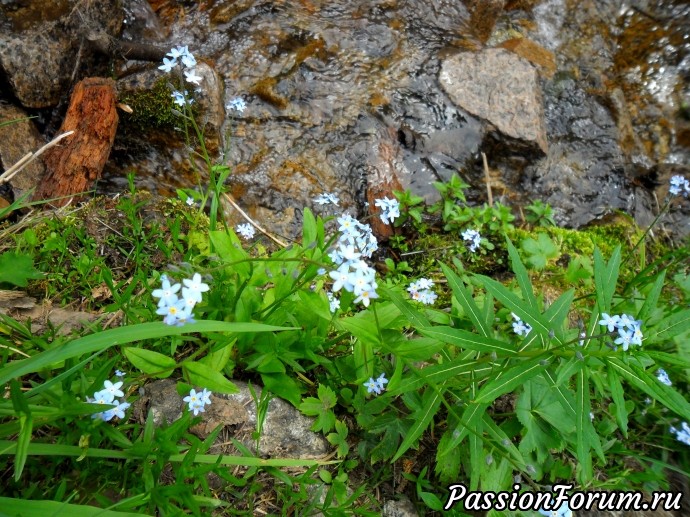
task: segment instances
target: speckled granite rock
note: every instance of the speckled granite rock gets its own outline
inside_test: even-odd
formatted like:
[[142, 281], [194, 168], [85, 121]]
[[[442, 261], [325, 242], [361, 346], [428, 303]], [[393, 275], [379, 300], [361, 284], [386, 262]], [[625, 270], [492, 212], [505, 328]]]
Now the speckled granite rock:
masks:
[[546, 153], [548, 148], [544, 121], [541, 90], [537, 70], [525, 60], [512, 53], [502, 49], [488, 49], [480, 52], [464, 52], [448, 58], [442, 63], [439, 79], [441, 85], [454, 103], [470, 113], [487, 121], [503, 134], [524, 142]]
[[[281, 399], [274, 398], [269, 403], [261, 435], [258, 454], [263, 457], [276, 457], [310, 459], [324, 457], [330, 450], [330, 446], [322, 435], [317, 434], [309, 430], [314, 420], [304, 416], [295, 408]], [[247, 383], [234, 381], [240, 391], [234, 395], [212, 394], [212, 403], [203, 414], [203, 421], [190, 430], [203, 439], [219, 425], [223, 426], [217, 444], [208, 452], [230, 454], [237, 451], [228, 443], [232, 437], [241, 442], [250, 449], [254, 451], [255, 443], [251, 435], [256, 430], [257, 416], [256, 407]], [[176, 381], [169, 379], [152, 382], [141, 389], [142, 396], [135, 404], [133, 416], [143, 422], [150, 410], [156, 425], [174, 421], [182, 416], [185, 404], [176, 390]], [[260, 398], [261, 388], [255, 385], [256, 396]]]

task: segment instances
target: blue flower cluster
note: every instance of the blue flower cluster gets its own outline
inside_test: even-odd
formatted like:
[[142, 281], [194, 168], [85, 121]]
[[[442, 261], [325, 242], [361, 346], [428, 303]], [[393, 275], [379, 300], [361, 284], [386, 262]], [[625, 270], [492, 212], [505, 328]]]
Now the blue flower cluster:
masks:
[[231, 110], [235, 110], [241, 114], [246, 108], [246, 102], [240, 97], [235, 97], [226, 105], [226, 109]]
[[468, 241], [469, 245], [469, 249], [473, 254], [478, 249], [481, 243], [481, 237], [480, 233], [476, 230], [472, 229], [467, 229], [461, 234], [464, 241]]
[[681, 195], [681, 194], [687, 198], [690, 194], [690, 181], [683, 177], [684, 176], [676, 175], [671, 178], [670, 183], [669, 193], [674, 196]]
[[364, 383], [364, 387], [366, 387], [368, 393], [374, 393], [378, 395], [382, 393], [385, 389], [385, 385], [389, 382], [385, 377], [385, 373], [383, 373], [376, 379], [371, 378], [366, 382]]
[[672, 382], [669, 377], [667, 373], [663, 368], [659, 368], [656, 373], [657, 379], [662, 383], [668, 386], [672, 386]]
[[[186, 81], [193, 84], [199, 85], [203, 77], [196, 75], [196, 68], [197, 63], [195, 58], [189, 50], [187, 46], [180, 46], [172, 48], [168, 54], [165, 54], [171, 58], [163, 57], [163, 64], [157, 68], [169, 73], [178, 65], [178, 58], [184, 67], [184, 76]], [[174, 102], [180, 106], [193, 103], [192, 99], [188, 99], [188, 92], [173, 91], [172, 95]]]
[[205, 388], [200, 392], [196, 392], [195, 388], [191, 390], [188, 396], [183, 398], [183, 401], [188, 404], [188, 409], [193, 412], [194, 416], [197, 416], [199, 412], [205, 412], [205, 406], [211, 404], [210, 396], [213, 394]]
[[412, 282], [407, 289], [412, 299], [431, 306], [436, 300], [438, 295], [430, 289], [435, 285], [432, 280], [426, 278], [422, 278], [414, 282]]
[[680, 430], [672, 426], [670, 428], [670, 432], [676, 435], [677, 440], [690, 446], [690, 427], [687, 422], [682, 422]]
[[255, 230], [253, 226], [248, 223], [244, 223], [246, 224], [241, 224], [237, 225], [235, 229], [237, 233], [247, 240], [249, 240], [253, 238], [255, 234]]
[[[377, 241], [369, 225], [361, 223], [347, 214], [338, 218], [340, 234], [337, 248], [329, 253], [329, 257], [339, 267], [334, 271], [330, 271], [329, 276], [334, 280], [332, 291], [337, 292], [341, 289], [354, 293], [356, 297], [354, 301], [368, 307], [371, 299], [379, 298], [375, 290], [378, 286], [375, 277], [375, 270], [361, 258], [369, 258], [378, 247]], [[333, 304], [336, 299], [333, 297], [328, 300]]]
[[111, 408], [91, 415], [93, 419], [100, 419], [104, 421], [110, 421], [114, 416], [124, 420], [125, 415], [124, 411], [130, 407], [130, 403], [115, 399], [115, 397], [124, 397], [124, 392], [120, 389], [123, 385], [123, 381], [114, 383], [106, 379], [103, 389], [95, 393], [93, 398], [87, 396], [85, 400], [89, 403], [107, 405]]
[[530, 325], [522, 321], [516, 314], [511, 312], [511, 317], [515, 320], [512, 324], [514, 332], [519, 336], [523, 337], [527, 335], [531, 332], [532, 328]]
[[314, 202], [320, 205], [328, 204], [332, 204], [338, 206], [339, 202], [339, 198], [333, 193], [323, 193], [318, 196], [314, 198]]
[[375, 199], [375, 206], [381, 208], [380, 217], [384, 224], [392, 224], [396, 218], [400, 216], [400, 212], [399, 203], [396, 199], [389, 199], [387, 196], [382, 199]]
[[177, 294], [181, 287], [179, 283], [172, 285], [166, 275], [161, 275], [162, 287], [153, 291], [152, 296], [160, 299], [158, 305], [157, 314], [164, 316], [164, 322], [169, 325], [174, 325], [181, 326], [186, 323], [193, 323], [192, 311], [195, 305], [202, 300], [202, 293], [209, 290], [209, 286], [201, 281], [201, 274], [195, 273], [192, 279], [184, 279], [182, 283], [186, 286], [182, 288], [182, 299]]
[[631, 316], [625, 314], [621, 315], [615, 315], [611, 316], [606, 313], [601, 314], [602, 319], [599, 321], [599, 325], [606, 326], [609, 332], [618, 331], [618, 336], [614, 342], [617, 345], [621, 345], [626, 352], [630, 345], [642, 345], [643, 334], [641, 330], [642, 320], [636, 320]]

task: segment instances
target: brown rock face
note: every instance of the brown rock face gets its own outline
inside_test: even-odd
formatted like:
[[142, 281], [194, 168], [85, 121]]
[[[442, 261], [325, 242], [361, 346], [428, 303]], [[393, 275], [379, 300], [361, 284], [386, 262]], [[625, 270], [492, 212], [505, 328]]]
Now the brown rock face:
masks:
[[458, 54], [447, 59], [443, 62], [439, 76], [440, 84], [455, 104], [472, 114], [488, 122], [504, 135], [518, 140], [546, 154], [548, 148], [544, 120], [541, 90], [536, 70], [525, 60], [503, 49], [488, 49], [480, 52], [470, 52]]

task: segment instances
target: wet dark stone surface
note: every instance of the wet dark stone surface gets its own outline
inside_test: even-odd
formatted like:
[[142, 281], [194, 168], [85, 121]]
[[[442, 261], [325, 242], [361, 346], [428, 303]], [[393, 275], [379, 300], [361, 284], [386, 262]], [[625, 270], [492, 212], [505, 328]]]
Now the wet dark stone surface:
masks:
[[[364, 216], [368, 178], [394, 175], [403, 186], [433, 202], [437, 195], [431, 184], [457, 173], [472, 185], [467, 199], [477, 204], [486, 201], [481, 152], [486, 153], [491, 170], [497, 171], [498, 197], [516, 204], [540, 199], [554, 206], [559, 224], [578, 227], [619, 208], [633, 214], [640, 224], [648, 224], [668, 191], [668, 171], [687, 163], [690, 155], [690, 85], [690, 8], [683, 2], [660, 0], [629, 4], [619, 0], [546, 0], [530, 2], [491, 2], [491, 9], [479, 9], [477, 2], [379, 0], [375, 1], [283, 2], [218, 0], [199, 6], [173, 2], [155, 2], [156, 12], [140, 0], [119, 14], [124, 20], [123, 38], [165, 46], [188, 45], [197, 57], [217, 72], [220, 98], [209, 111], [211, 118], [220, 116], [221, 135], [231, 135], [230, 145], [213, 150], [212, 161], [233, 167], [228, 186], [249, 214], [287, 236], [299, 233], [301, 208], [313, 205], [313, 197], [322, 192], [337, 192], [343, 201], [340, 209]], [[534, 80], [527, 86], [504, 65], [514, 91], [542, 91], [543, 131], [538, 130], [539, 121], [515, 112], [516, 122], [536, 131], [531, 147], [489, 118], [495, 114], [470, 110], [466, 99], [447, 94], [439, 80], [442, 64], [461, 54], [476, 57], [497, 52], [529, 60]], [[155, 129], [135, 131], [124, 123], [99, 189], [103, 193], [117, 192], [126, 185], [125, 173], [134, 169], [138, 185], [168, 196], [179, 186], [194, 186], [199, 182], [182, 137]], [[59, 81], [22, 94], [30, 104], [66, 98], [70, 82]], [[147, 69], [155, 77], [157, 65], [133, 61], [115, 61], [115, 74], [124, 78]], [[671, 230], [687, 234], [688, 202], [676, 202], [674, 218], [668, 219]], [[218, 108], [240, 95], [249, 105], [244, 113], [219, 113]], [[477, 84], [501, 80], [503, 71], [493, 69], [488, 77], [476, 77]], [[21, 30], [41, 28], [48, 33], [55, 19], [37, 21]], [[8, 8], [2, 8], [0, 23], [15, 30]], [[53, 66], [28, 58], [22, 64], [28, 69]]]

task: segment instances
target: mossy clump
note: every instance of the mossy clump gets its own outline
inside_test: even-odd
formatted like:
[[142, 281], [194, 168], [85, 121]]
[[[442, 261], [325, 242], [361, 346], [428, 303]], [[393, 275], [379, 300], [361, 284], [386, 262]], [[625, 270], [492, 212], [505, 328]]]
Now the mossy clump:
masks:
[[138, 130], [159, 129], [173, 129], [179, 122], [179, 115], [174, 114], [173, 109], [180, 109], [174, 102], [171, 92], [168, 77], [163, 77], [154, 83], [152, 88], [124, 94], [120, 97], [120, 101], [132, 108], [132, 113], [126, 113], [121, 116], [122, 123]]

